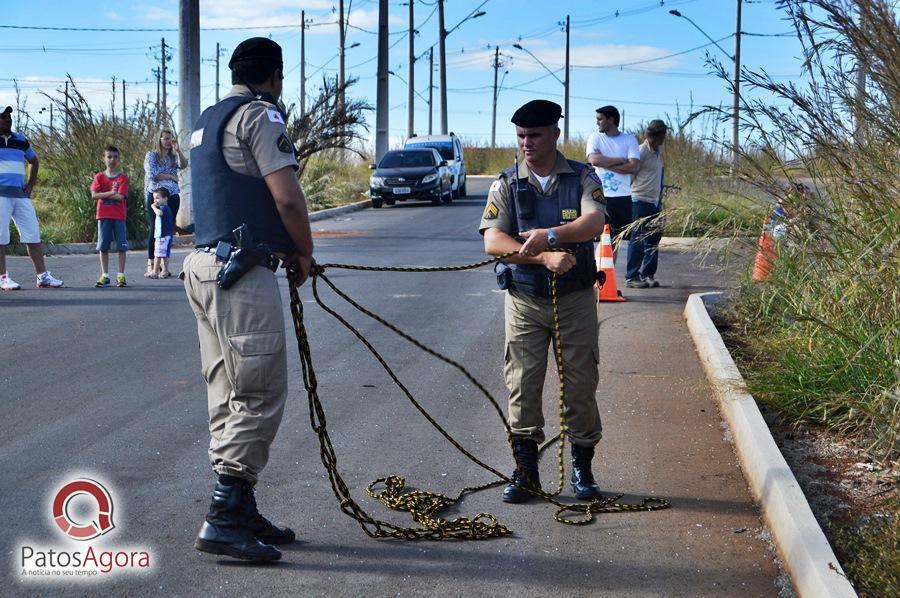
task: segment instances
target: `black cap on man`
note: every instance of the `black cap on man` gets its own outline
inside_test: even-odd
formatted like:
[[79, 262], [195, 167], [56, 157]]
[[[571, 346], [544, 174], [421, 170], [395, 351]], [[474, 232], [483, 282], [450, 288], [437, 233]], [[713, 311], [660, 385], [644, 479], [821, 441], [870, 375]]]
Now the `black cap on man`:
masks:
[[242, 41], [234, 50], [228, 65], [232, 72], [232, 84], [240, 83], [253, 85], [264, 82], [277, 70], [283, 70], [283, 64], [282, 49], [280, 45], [270, 39], [261, 37], [255, 37]]
[[562, 108], [557, 104], [551, 101], [545, 100], [532, 100], [519, 108], [512, 116], [511, 122], [516, 125], [525, 128], [531, 128], [557, 125], [558, 121], [562, 116]]

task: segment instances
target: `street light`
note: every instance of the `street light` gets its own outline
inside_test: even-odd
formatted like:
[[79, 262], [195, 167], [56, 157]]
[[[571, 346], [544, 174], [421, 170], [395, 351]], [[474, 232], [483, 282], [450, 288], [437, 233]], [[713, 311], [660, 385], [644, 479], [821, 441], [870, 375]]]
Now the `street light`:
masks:
[[517, 43], [512, 46], [517, 49], [525, 52], [533, 58], [551, 75], [557, 80], [560, 84], [565, 85], [564, 81], [559, 78], [554, 71], [553, 71], [546, 65], [535, 55], [530, 51]]
[[734, 56], [730, 54], [725, 50], [711, 37], [691, 19], [678, 11], [678, 10], [673, 9], [668, 12], [677, 17], [682, 18], [686, 20], [690, 23], [708, 39], [731, 60], [734, 61]]
[[445, 38], [468, 20], [484, 16], [486, 12], [477, 9], [471, 13], [449, 30], [444, 29], [444, 15], [443, 4], [444, 0], [438, 0], [439, 24], [439, 56], [440, 60], [441, 116], [441, 134], [447, 134], [448, 128], [446, 70]]
[[733, 55], [729, 54], [701, 28], [692, 20], [677, 10], [670, 10], [669, 13], [677, 17], [683, 18], [689, 22], [727, 56], [734, 62], [734, 68], [733, 87], [734, 91], [733, 102], [732, 159], [731, 169], [733, 174], [737, 166], [739, 151], [739, 126], [740, 94], [740, 53], [742, 0], [737, 0], [735, 46], [735, 51]]
[[[568, 142], [569, 134], [569, 83], [568, 68], [566, 68], [566, 80], [562, 80], [534, 54], [520, 44], [517, 43], [512, 46], [517, 49], [525, 52], [535, 60], [564, 87], [564, 134], [563, 136], [564, 142]], [[568, 55], [568, 37], [567, 39], [567, 57]], [[568, 24], [568, 16], [567, 21]]]

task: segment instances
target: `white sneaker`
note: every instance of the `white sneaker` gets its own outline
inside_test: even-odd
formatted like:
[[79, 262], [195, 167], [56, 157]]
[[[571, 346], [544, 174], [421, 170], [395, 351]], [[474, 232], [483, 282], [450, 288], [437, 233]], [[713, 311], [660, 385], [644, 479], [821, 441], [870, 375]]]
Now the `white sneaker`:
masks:
[[36, 283], [36, 288], [59, 288], [63, 286], [63, 281], [52, 276], [52, 274], [48, 271], [45, 272], [37, 276]]
[[18, 290], [22, 287], [8, 276], [9, 275], [5, 275], [0, 278], [0, 291], [11, 291]]
[[644, 279], [649, 285], [650, 288], [656, 288], [660, 287], [660, 283], [652, 276], [651, 276]]

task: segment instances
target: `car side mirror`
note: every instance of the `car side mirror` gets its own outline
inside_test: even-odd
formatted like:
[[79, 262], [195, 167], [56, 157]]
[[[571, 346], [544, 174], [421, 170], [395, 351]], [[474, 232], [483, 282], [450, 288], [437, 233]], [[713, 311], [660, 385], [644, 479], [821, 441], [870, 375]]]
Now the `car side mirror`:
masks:
[[448, 164], [449, 163], [445, 160], [442, 160], [439, 165], [440, 166], [447, 166]]
[[369, 165], [369, 169], [371, 170], [375, 170], [377, 168], [376, 164], [372, 163]]

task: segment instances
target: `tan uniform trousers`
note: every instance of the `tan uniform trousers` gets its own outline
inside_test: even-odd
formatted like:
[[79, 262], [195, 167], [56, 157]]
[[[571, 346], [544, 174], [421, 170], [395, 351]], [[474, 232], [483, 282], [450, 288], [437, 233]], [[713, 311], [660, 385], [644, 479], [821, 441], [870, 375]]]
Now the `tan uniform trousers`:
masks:
[[[506, 336], [505, 381], [510, 393], [509, 399], [508, 422], [515, 438], [528, 438], [540, 443], [545, 441], [542, 396], [553, 332], [553, 312], [551, 300], [532, 297], [519, 293], [507, 292], [505, 302], [505, 330]], [[559, 299], [559, 310], [566, 399], [564, 413], [570, 441], [577, 445], [594, 446], [602, 437], [602, 426], [595, 395], [598, 383], [598, 310], [594, 289], [588, 289], [567, 294]]]
[[208, 408], [210, 437], [209, 456], [212, 467], [217, 473], [237, 476], [254, 483], [268, 461], [269, 449], [281, 422], [287, 393], [287, 368], [282, 300], [275, 275], [272, 271], [260, 266], [255, 267], [226, 291], [217, 286], [215, 279], [222, 266], [212, 253], [194, 252], [187, 256], [183, 264], [185, 289], [192, 309], [197, 319], [202, 373], [208, 385]]

